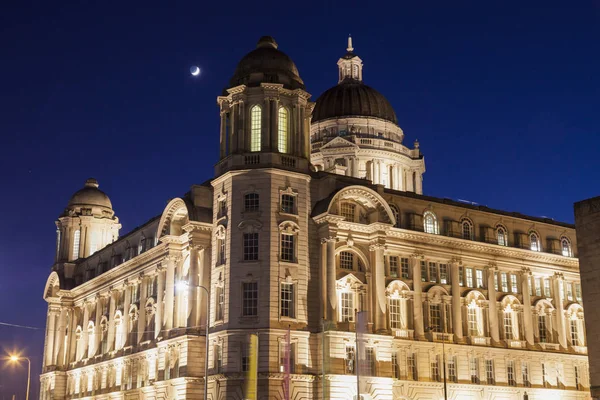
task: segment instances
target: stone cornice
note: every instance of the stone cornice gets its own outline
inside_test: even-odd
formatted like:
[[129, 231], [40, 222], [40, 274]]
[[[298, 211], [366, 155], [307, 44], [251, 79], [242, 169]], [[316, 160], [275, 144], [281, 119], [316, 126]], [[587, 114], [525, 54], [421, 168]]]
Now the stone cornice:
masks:
[[326, 212], [324, 213], [313, 217], [314, 222], [319, 225], [327, 223], [331, 225], [335, 225], [336, 227], [340, 222], [344, 222], [345, 218], [341, 216], [329, 214], [330, 213]]

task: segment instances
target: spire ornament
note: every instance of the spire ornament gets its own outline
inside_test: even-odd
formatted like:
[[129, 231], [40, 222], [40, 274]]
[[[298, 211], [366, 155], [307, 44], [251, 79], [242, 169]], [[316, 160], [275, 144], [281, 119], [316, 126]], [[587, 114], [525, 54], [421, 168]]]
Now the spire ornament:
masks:
[[346, 50], [351, 53], [354, 49], [352, 43], [352, 38], [350, 34], [349, 33], [348, 40], [348, 45]]

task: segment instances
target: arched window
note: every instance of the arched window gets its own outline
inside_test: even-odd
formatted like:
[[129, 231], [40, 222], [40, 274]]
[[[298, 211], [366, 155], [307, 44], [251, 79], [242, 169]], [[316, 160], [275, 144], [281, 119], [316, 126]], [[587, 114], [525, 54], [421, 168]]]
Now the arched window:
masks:
[[281, 153], [287, 153], [288, 143], [288, 126], [289, 128], [288, 119], [288, 112], [286, 108], [280, 106], [278, 116], [278, 151]]
[[566, 257], [572, 257], [572, 249], [571, 244], [568, 238], [564, 237], [561, 239], [561, 243], [562, 255]]
[[261, 136], [262, 114], [262, 108], [258, 105], [254, 105], [251, 109], [251, 130], [250, 149], [253, 153], [261, 150]]
[[467, 219], [463, 219], [462, 222], [462, 235], [463, 239], [472, 240], [473, 238], [473, 226], [471, 222]]
[[498, 245], [503, 246], [507, 246], [508, 244], [508, 240], [507, 233], [506, 229], [502, 226], [498, 226], [496, 230], [497, 236], [497, 241]]
[[540, 245], [538, 236], [535, 232], [531, 232], [529, 236], [530, 240], [530, 249], [533, 251], [540, 251]]
[[513, 296], [506, 296], [502, 303], [502, 312], [503, 334], [505, 340], [520, 340], [521, 336], [520, 316], [521, 308], [519, 301]]
[[425, 233], [438, 234], [438, 225], [437, 218], [433, 212], [429, 211], [428, 211], [424, 213], [423, 218], [424, 225], [424, 229]]
[[80, 239], [80, 230], [76, 230], [74, 234], [73, 244], [72, 255], [72, 259], [76, 261], [79, 257]]
[[338, 255], [338, 268], [351, 271], [363, 271], [364, 269], [363, 263], [358, 255], [350, 251], [341, 251]]
[[486, 327], [484, 315], [483, 303], [485, 302], [485, 298], [479, 291], [472, 291], [465, 297], [467, 320], [467, 333], [470, 338], [479, 337], [485, 337], [486, 335], [485, 329]]
[[584, 331], [585, 329], [583, 313], [583, 309], [578, 304], [572, 304], [567, 311], [569, 323], [569, 331], [570, 341], [572, 346], [586, 346], [585, 336]]
[[363, 311], [365, 306], [366, 292], [366, 285], [353, 275], [349, 274], [336, 282], [336, 288], [338, 299], [338, 322], [355, 322], [355, 311]]

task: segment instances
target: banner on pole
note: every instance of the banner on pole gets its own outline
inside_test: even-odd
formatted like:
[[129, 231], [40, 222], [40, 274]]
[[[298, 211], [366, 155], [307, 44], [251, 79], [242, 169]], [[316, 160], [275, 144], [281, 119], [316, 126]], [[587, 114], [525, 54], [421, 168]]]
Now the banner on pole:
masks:
[[249, 334], [248, 360], [249, 358], [248, 367], [245, 376], [244, 386], [245, 400], [257, 400], [257, 393], [258, 371], [258, 334]]

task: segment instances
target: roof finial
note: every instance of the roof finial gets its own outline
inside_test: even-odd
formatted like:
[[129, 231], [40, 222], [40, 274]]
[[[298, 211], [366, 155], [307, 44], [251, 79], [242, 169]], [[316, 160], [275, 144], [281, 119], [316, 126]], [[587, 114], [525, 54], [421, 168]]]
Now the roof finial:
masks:
[[347, 51], [349, 52], [353, 52], [354, 49], [352, 45], [352, 38], [350, 34], [349, 33], [348, 40], [348, 44]]

